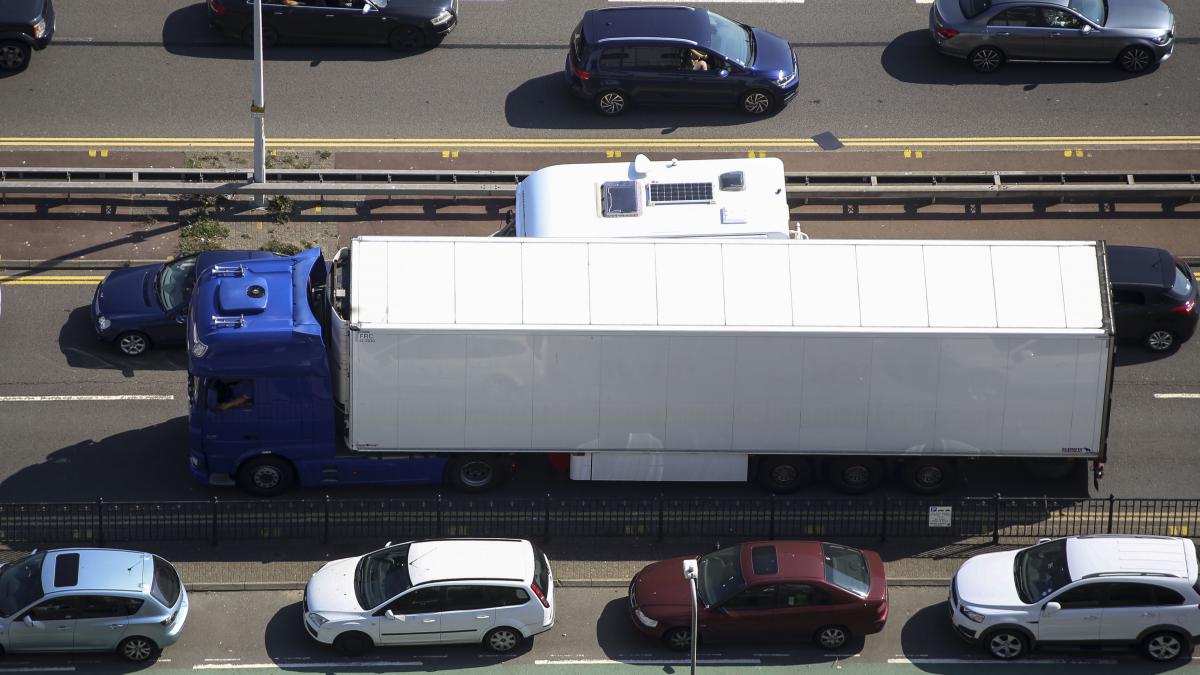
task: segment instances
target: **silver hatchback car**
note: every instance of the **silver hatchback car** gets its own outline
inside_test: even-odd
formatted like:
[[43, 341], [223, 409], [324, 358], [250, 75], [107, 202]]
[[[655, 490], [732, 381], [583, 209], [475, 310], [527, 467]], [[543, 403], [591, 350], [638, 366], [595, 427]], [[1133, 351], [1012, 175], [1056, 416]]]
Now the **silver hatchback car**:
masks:
[[1175, 23], [1171, 9], [1160, 0], [935, 0], [930, 12], [929, 32], [938, 51], [955, 57], [967, 59], [972, 68], [981, 73], [991, 73], [1008, 61], [1091, 62], [1115, 63], [1127, 72], [1139, 73], [1171, 56], [1174, 47]]
[[130, 662], [145, 662], [179, 639], [188, 611], [187, 593], [173, 565], [149, 553], [109, 549], [76, 548], [37, 552], [0, 567], [0, 652], [116, 652]]

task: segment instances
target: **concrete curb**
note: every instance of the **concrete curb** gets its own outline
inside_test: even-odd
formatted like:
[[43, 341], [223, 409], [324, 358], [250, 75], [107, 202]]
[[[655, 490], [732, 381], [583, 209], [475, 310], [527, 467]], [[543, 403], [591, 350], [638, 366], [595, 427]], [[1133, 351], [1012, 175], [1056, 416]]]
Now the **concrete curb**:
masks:
[[[202, 582], [185, 585], [191, 592], [244, 592], [267, 591], [299, 591], [305, 588], [306, 582]], [[558, 586], [569, 588], [628, 588], [629, 579], [558, 579]], [[889, 587], [949, 587], [949, 580], [937, 579], [905, 578], [907, 579], [889, 579]]]
[[53, 260], [9, 259], [0, 259], [0, 269], [37, 270], [108, 270], [141, 265], [164, 263], [165, 259], [134, 260], [130, 259], [120, 260], [103, 260], [73, 259]]

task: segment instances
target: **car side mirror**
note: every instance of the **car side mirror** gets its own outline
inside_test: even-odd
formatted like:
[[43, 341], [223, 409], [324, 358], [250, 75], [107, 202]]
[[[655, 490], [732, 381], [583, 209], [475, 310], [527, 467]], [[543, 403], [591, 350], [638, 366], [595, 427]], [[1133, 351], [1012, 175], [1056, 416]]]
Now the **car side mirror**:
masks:
[[1044, 606], [1043, 610], [1045, 614], [1052, 614], [1056, 613], [1062, 609], [1061, 604], [1053, 601], [1048, 603]]
[[1081, 29], [1080, 28], [1082, 34], [1086, 34], [1091, 33], [1093, 29], [1091, 25], [1089, 24], [1084, 24]]
[[730, 75], [730, 71], [727, 69], [723, 69], [717, 74], [721, 77], [727, 77]]
[[1049, 538], [1041, 538], [1038, 540], [1038, 544], [1041, 544], [1046, 543], [1051, 541], [1051, 539]]
[[31, 615], [27, 614], [23, 618], [23, 622], [30, 627], [40, 627], [40, 623], [32, 619]]
[[390, 609], [385, 611], [384, 616], [389, 619], [394, 620], [398, 620], [398, 616]]

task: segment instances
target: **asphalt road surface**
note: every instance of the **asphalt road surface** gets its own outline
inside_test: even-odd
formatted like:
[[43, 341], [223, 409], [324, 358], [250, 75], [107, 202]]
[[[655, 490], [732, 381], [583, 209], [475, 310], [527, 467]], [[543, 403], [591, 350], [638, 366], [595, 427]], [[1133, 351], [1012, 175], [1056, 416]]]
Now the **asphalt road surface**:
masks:
[[[473, 645], [449, 645], [438, 647], [378, 648], [358, 659], [345, 659], [308, 638], [300, 623], [301, 592], [192, 593], [190, 614], [180, 642], [164, 652], [158, 662], [140, 669], [152, 673], [316, 673], [438, 672], [487, 668], [517, 674], [686, 673], [687, 659], [636, 633], [627, 616], [624, 588], [559, 588], [556, 626], [527, 644], [516, 654], [504, 656], [489, 655]], [[1009, 674], [1106, 671], [1126, 673], [1161, 673], [1190, 666], [1190, 659], [1167, 666], [1155, 666], [1128, 651], [1082, 652], [1071, 650], [1040, 651], [1023, 661], [998, 663], [956, 639], [946, 618], [946, 588], [892, 588], [890, 617], [883, 633], [852, 641], [843, 652], [828, 653], [806, 642], [711, 646], [701, 645], [698, 672], [732, 674], [750, 671], [878, 673]], [[108, 655], [11, 655], [0, 663], [0, 672], [128, 673], [137, 670]]]
[[[747, 23], [771, 29], [790, 40], [798, 52], [801, 75], [800, 95], [790, 108], [770, 119], [756, 120], [723, 110], [637, 110], [616, 120], [603, 119], [568, 97], [561, 75], [568, 36], [585, 9], [608, 4], [600, 0], [463, 0], [460, 27], [439, 47], [405, 57], [384, 48], [285, 46], [269, 50], [266, 76], [269, 137], [373, 138], [805, 138], [827, 132], [839, 137], [1128, 136], [1195, 134], [1200, 103], [1200, 2], [1172, 0], [1178, 30], [1175, 56], [1155, 71], [1134, 78], [1111, 66], [1013, 65], [989, 76], [975, 74], [964, 64], [935, 54], [926, 35], [929, 5], [917, 0], [782, 0], [710, 4], [711, 8]], [[251, 93], [249, 50], [210, 32], [204, 3], [181, 0], [58, 0], [55, 43], [35, 55], [28, 71], [0, 80], [0, 114], [6, 139], [34, 137], [247, 137], [250, 132], [247, 106]]]
[[[186, 468], [186, 360], [182, 350], [153, 352], [142, 359], [126, 359], [93, 338], [88, 307], [94, 288], [91, 281], [76, 285], [4, 285], [0, 337], [0, 429], [4, 429], [4, 452], [0, 453], [0, 501], [169, 500], [240, 496], [235, 488], [212, 488], [194, 483]], [[1018, 467], [985, 459], [970, 464], [965, 482], [950, 495], [1069, 496], [1172, 497], [1198, 497], [1196, 439], [1200, 434], [1200, 398], [1161, 398], [1160, 394], [1200, 394], [1200, 340], [1194, 340], [1173, 354], [1158, 359], [1134, 346], [1119, 348], [1114, 391], [1107, 475], [1096, 492], [1084, 471], [1062, 480], [1035, 480]], [[550, 481], [542, 467], [527, 466], [495, 496], [559, 495], [641, 497], [663, 494], [674, 497], [694, 496], [695, 484], [573, 483]], [[329, 491], [332, 495], [361, 497], [430, 495], [447, 487], [406, 488], [340, 488]], [[706, 494], [763, 496], [758, 486], [742, 484], [707, 485]], [[295, 496], [318, 497], [326, 491], [300, 490]], [[817, 496], [833, 494], [823, 487], [804, 493]], [[53, 397], [80, 397], [84, 400], [63, 400]], [[117, 397], [98, 401], [87, 397]]]

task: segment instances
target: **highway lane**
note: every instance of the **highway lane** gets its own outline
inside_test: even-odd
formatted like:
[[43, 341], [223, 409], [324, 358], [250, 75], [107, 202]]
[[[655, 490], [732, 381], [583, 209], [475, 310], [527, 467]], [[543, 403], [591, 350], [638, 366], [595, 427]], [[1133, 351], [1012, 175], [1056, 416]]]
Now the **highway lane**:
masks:
[[[806, 138], [828, 131], [839, 137], [937, 137], [1196, 134], [1200, 95], [1200, 3], [1174, 1], [1180, 41], [1175, 56], [1154, 73], [1132, 78], [1108, 66], [1014, 66], [989, 77], [973, 74], [964, 65], [935, 55], [924, 34], [929, 6], [909, 0], [824, 0], [779, 4], [712, 4], [714, 9], [783, 34], [797, 46], [801, 70], [801, 94], [793, 106], [772, 119], [752, 120], [727, 111], [639, 110], [617, 120], [602, 119], [568, 97], [560, 77], [567, 37], [584, 9], [605, 3], [582, 0], [464, 0], [461, 26], [440, 47], [412, 56], [395, 55], [384, 48], [280, 46], [267, 55], [268, 134], [273, 137], [370, 138], [480, 138], [492, 140], [550, 138]], [[209, 31], [203, 4], [181, 0], [59, 0], [57, 42], [35, 56], [29, 71], [0, 80], [0, 118], [5, 120], [3, 137], [245, 137], [250, 132], [246, 110], [251, 72], [247, 49], [221, 40]]]
[[[144, 672], [172, 675], [176, 673], [379, 672], [435, 672], [488, 668], [515, 674], [672, 673], [687, 671], [687, 658], [639, 635], [628, 622], [625, 588], [558, 588], [557, 621], [552, 630], [537, 637], [514, 655], [492, 656], [471, 645], [377, 648], [359, 659], [346, 659], [309, 639], [300, 623], [300, 592], [242, 592], [192, 593], [190, 614], [179, 643], [164, 652], [158, 662], [140, 669]], [[1024, 661], [999, 663], [957, 640], [947, 622], [946, 588], [892, 587], [890, 619], [882, 633], [853, 641], [843, 652], [828, 653], [804, 641], [742, 645], [700, 645], [700, 672], [730, 674], [753, 671], [780, 672], [845, 672], [879, 674], [937, 673], [946, 675], [1084, 672], [1159, 673], [1188, 667], [1190, 659], [1168, 666], [1155, 666], [1124, 649], [1100, 653], [1063, 650], [1037, 652]], [[130, 673], [130, 668], [109, 655], [11, 655], [0, 663], [0, 672]]]
[[[123, 358], [93, 339], [88, 312], [92, 286], [4, 285], [4, 315], [0, 324], [0, 397], [77, 396], [149, 396], [160, 400], [56, 400], [14, 401], [0, 398], [0, 429], [4, 429], [4, 452], [0, 454], [0, 501], [75, 500], [204, 499], [210, 496], [235, 497], [242, 494], [232, 488], [211, 488], [193, 483], [186, 470], [186, 363], [181, 351], [158, 351], [141, 360]], [[1165, 358], [1153, 358], [1134, 346], [1119, 349], [1113, 401], [1108, 474], [1096, 492], [1083, 472], [1062, 480], [1032, 479], [1017, 467], [984, 460], [970, 463], [965, 482], [950, 495], [1073, 496], [1198, 497], [1196, 439], [1200, 434], [1200, 398], [1155, 399], [1155, 394], [1200, 394], [1200, 339]], [[695, 487], [687, 484], [644, 484], [568, 483], [551, 480], [543, 466], [531, 461], [497, 496], [559, 495], [645, 497], [662, 493], [676, 498], [694, 495]], [[335, 495], [360, 497], [431, 495], [446, 487], [398, 488], [344, 488], [328, 491]], [[730, 484], [705, 488], [713, 493], [731, 496], [762, 496], [762, 491], [754, 485]], [[326, 491], [303, 490], [295, 495], [315, 498]], [[833, 495], [827, 488], [813, 488], [805, 495]]]

